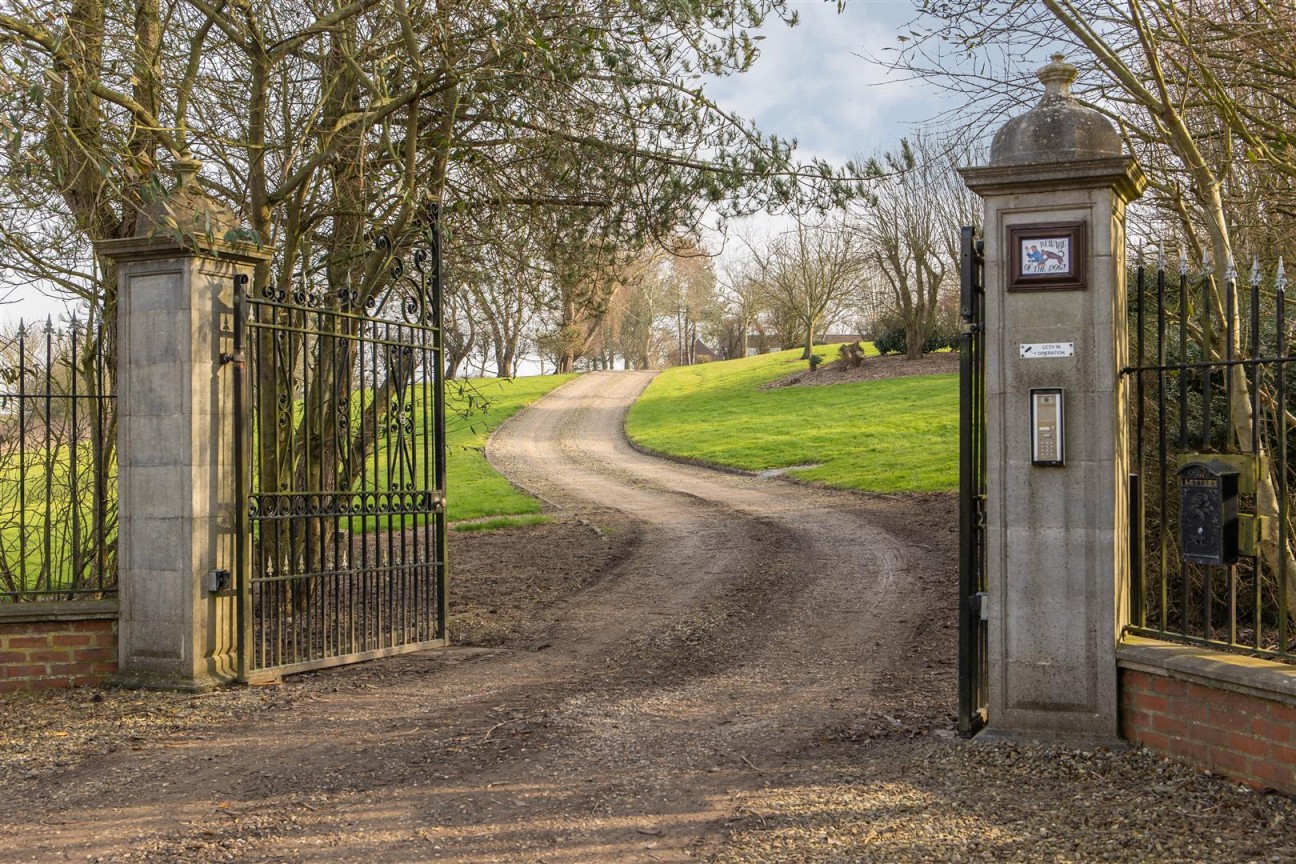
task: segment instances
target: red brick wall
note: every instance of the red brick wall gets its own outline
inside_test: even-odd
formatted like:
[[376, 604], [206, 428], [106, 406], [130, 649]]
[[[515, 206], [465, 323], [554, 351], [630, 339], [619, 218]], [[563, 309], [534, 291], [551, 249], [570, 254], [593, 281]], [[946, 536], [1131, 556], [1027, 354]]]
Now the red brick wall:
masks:
[[1125, 668], [1120, 670], [1122, 736], [1163, 754], [1179, 757], [1198, 766], [1260, 788], [1271, 788], [1296, 795], [1296, 705], [1277, 699], [1271, 699], [1167, 675]]
[[98, 684], [117, 670], [117, 622], [115, 617], [98, 619], [52, 620], [29, 622], [0, 620], [0, 693]]

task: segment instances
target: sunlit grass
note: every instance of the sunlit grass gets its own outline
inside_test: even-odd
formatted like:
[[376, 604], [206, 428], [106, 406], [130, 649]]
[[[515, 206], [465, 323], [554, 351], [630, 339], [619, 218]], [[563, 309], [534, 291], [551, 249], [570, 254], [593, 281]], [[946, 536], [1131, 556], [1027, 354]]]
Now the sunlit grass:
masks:
[[[630, 412], [626, 429], [635, 442], [653, 451], [754, 471], [814, 465], [790, 470], [788, 474], [838, 487], [879, 492], [952, 490], [957, 487], [958, 375], [927, 375], [821, 386], [760, 389], [762, 385], [808, 367], [797, 350], [743, 359], [668, 369], [656, 378]], [[837, 346], [819, 346], [815, 352], [828, 360], [835, 359]]]
[[541, 514], [531, 514], [529, 515], [496, 517], [478, 521], [456, 523], [453, 527], [456, 532], [485, 532], [509, 528], [526, 527], [547, 524], [553, 520], [549, 517]]
[[447, 390], [447, 464], [448, 480], [447, 501], [449, 518], [453, 521], [540, 513], [540, 502], [512, 485], [489, 465], [483, 452], [490, 433], [520, 410], [570, 379], [574, 375], [548, 375], [505, 379], [477, 379], [465, 382], [451, 382]]

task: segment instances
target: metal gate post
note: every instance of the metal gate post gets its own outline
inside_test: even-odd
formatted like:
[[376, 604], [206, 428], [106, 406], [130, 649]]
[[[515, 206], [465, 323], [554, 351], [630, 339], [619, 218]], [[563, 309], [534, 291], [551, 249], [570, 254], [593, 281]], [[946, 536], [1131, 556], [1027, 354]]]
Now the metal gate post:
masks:
[[984, 404], [984, 365], [982, 359], [982, 274], [983, 260], [973, 227], [963, 227], [961, 237], [961, 312], [965, 325], [960, 340], [960, 518], [959, 677], [958, 733], [964, 737], [972, 737], [985, 722], [985, 626], [982, 615], [985, 586], [983, 517], [985, 452], [983, 447], [985, 419]]
[[248, 455], [250, 440], [247, 406], [248, 376], [245, 349], [247, 305], [246, 296], [249, 279], [247, 274], [240, 274], [234, 278], [233, 352], [228, 359], [232, 363], [234, 424], [233, 431], [235, 486], [235, 589], [238, 595], [237, 628], [238, 680], [247, 683], [251, 666], [251, 648], [252, 607], [249, 548], [251, 541], [248, 513], [250, 477]]
[[434, 202], [428, 205], [431, 227], [430, 235], [432, 312], [434, 369], [434, 436], [435, 458], [434, 486], [438, 502], [434, 513], [437, 550], [437, 582], [438, 586], [437, 631], [440, 638], [448, 641], [448, 590], [449, 586], [448, 573], [446, 491], [445, 381], [442, 249], [440, 205]]

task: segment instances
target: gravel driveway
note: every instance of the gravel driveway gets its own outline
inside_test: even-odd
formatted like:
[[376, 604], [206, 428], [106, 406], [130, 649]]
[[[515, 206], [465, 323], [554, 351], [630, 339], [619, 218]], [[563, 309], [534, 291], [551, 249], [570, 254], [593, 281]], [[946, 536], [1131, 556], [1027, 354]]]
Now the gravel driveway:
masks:
[[951, 734], [954, 684], [954, 516], [951, 498], [860, 496], [663, 462], [633, 451], [620, 433], [625, 411], [650, 376], [604, 372], [573, 380], [504, 426], [488, 454], [511, 478], [547, 499], [559, 520], [553, 525], [455, 541], [452, 567], [458, 640], [477, 644], [288, 679], [281, 687], [234, 689], [207, 696], [86, 691], [0, 699], [1, 861], [521, 862], [1296, 861], [1291, 800], [1249, 791], [1140, 751], [1080, 753], [1056, 748], [965, 744]]

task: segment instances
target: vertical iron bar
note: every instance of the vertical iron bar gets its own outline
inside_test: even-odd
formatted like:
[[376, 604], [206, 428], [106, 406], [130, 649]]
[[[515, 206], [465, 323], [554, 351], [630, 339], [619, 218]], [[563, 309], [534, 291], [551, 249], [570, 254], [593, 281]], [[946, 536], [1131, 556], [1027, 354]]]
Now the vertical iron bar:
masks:
[[1145, 597], [1144, 547], [1143, 497], [1142, 473], [1132, 471], [1128, 476], [1127, 497], [1131, 536], [1129, 551], [1130, 581], [1129, 595], [1130, 609], [1130, 621], [1137, 626], [1144, 626], [1146, 620]]
[[1203, 450], [1210, 450], [1212, 435], [1211, 411], [1213, 398], [1212, 389], [1214, 371], [1212, 351], [1213, 339], [1212, 312], [1210, 304], [1212, 277], [1208, 274], [1203, 277], [1202, 284], [1203, 298], [1201, 348], [1203, 365], [1202, 402], [1202, 423], [1201, 446]]
[[[322, 312], [302, 310], [303, 328], [301, 358], [303, 397], [302, 447], [303, 457], [299, 492], [302, 500], [302, 519], [299, 529], [302, 534], [303, 565], [300, 573], [305, 607], [301, 615], [294, 614], [294, 623], [300, 625], [303, 645], [301, 660], [311, 660], [316, 654], [317, 622], [321, 581], [317, 575], [316, 544], [319, 531], [319, 520], [310, 516], [315, 509], [316, 476], [323, 466], [323, 377], [321, 357]], [[307, 286], [302, 284], [303, 295], [307, 295]], [[315, 405], [310, 404], [313, 392]], [[316, 452], [311, 452], [312, 442]]]
[[[380, 439], [378, 419], [382, 408], [379, 403], [381, 380], [381, 368], [379, 362], [377, 324], [369, 323], [370, 332], [371, 370], [374, 383], [373, 396], [371, 400], [371, 439], [369, 456], [371, 472], [369, 499], [374, 505], [369, 511], [372, 515], [366, 520], [369, 525], [369, 535], [372, 539], [372, 562], [366, 562], [363, 596], [364, 608], [364, 641], [367, 649], [376, 648], [379, 642], [377, 623], [379, 610], [375, 593], [378, 587], [378, 572], [381, 563], [380, 530], [380, 514], [379, 447]], [[365, 544], [366, 554], [371, 542], [367, 537]]]
[[1250, 333], [1251, 337], [1249, 349], [1251, 364], [1251, 407], [1252, 421], [1250, 449], [1253, 454], [1260, 454], [1260, 442], [1261, 408], [1259, 400], [1260, 372], [1260, 323], [1259, 319], [1260, 305], [1260, 285], [1257, 261], [1257, 274], [1251, 285]]
[[1159, 368], [1157, 385], [1158, 405], [1158, 479], [1159, 496], [1158, 541], [1160, 586], [1160, 630], [1167, 629], [1169, 593], [1168, 584], [1168, 564], [1169, 528], [1167, 518], [1167, 481], [1168, 435], [1165, 400], [1167, 383], [1166, 360], [1166, 295], [1164, 259], [1160, 258], [1157, 274], [1157, 306], [1158, 310], [1157, 335], [1157, 364]]
[[[1249, 358], [1251, 362], [1251, 383], [1250, 392], [1251, 430], [1250, 452], [1256, 457], [1254, 470], [1259, 481], [1259, 472], [1266, 469], [1259, 458], [1261, 449], [1261, 404], [1259, 399], [1260, 379], [1260, 270], [1258, 257], [1254, 261], [1250, 283], [1249, 327], [1250, 331]], [[1257, 554], [1251, 563], [1253, 583], [1252, 611], [1254, 636], [1253, 647], [1260, 649], [1263, 644], [1263, 612], [1262, 577], [1264, 569], [1263, 554]], [[1279, 468], [1285, 472], [1285, 465]], [[1278, 410], [1282, 410], [1281, 402]]]
[[1285, 299], [1286, 278], [1282, 259], [1280, 257], [1276, 280], [1276, 312], [1277, 320], [1276, 353], [1278, 361], [1276, 373], [1276, 421], [1278, 436], [1279, 493], [1278, 556], [1278, 599], [1277, 609], [1279, 642], [1278, 649], [1285, 654], [1289, 651], [1288, 638], [1287, 585], [1288, 515], [1288, 438], [1285, 371], [1288, 359], [1286, 342]]
[[[446, 500], [446, 452], [445, 419], [443, 299], [442, 239], [439, 202], [431, 202], [429, 208], [431, 245], [432, 303], [435, 359], [434, 390], [435, 478], [436, 494], [441, 501]], [[437, 574], [437, 636], [442, 639], [448, 639], [448, 565], [446, 512], [443, 506], [436, 514]]]
[[26, 325], [20, 320], [18, 334], [19, 356], [18, 391], [19, 419], [19, 545], [19, 591], [26, 592], [33, 590], [28, 581], [27, 570], [27, 521], [26, 480], [28, 469], [26, 454], [28, 412], [26, 386]]
[[70, 408], [71, 430], [68, 436], [69, 446], [69, 471], [68, 494], [72, 536], [71, 545], [68, 556], [70, 585], [73, 589], [81, 589], [85, 586], [81, 577], [81, 565], [83, 558], [81, 536], [81, 506], [78, 478], [79, 463], [78, 452], [80, 443], [78, 403], [79, 399], [78, 384], [78, 341], [79, 321], [74, 315], [70, 324], [70, 352], [68, 362], [70, 385]]
[[[1235, 358], [1234, 347], [1238, 324], [1235, 308], [1237, 303], [1236, 278], [1234, 266], [1231, 261], [1227, 266], [1225, 285], [1225, 334], [1226, 338], [1225, 346], [1223, 374], [1226, 404], [1225, 416], [1231, 419], [1233, 412], [1234, 389], [1232, 375], [1232, 363]], [[1225, 439], [1221, 444], [1221, 449], [1228, 452], [1231, 448], [1231, 430], [1227, 425], [1224, 433]]]
[[433, 610], [438, 608], [437, 599], [441, 593], [437, 577], [438, 548], [435, 541], [437, 520], [436, 503], [438, 495], [434, 478], [435, 469], [441, 458], [436, 449], [436, 423], [433, 417], [439, 358], [428, 338], [436, 339], [435, 335], [430, 333], [434, 314], [431, 305], [429, 268], [433, 265], [428, 260], [420, 274], [420, 342], [422, 377], [423, 451], [424, 456], [422, 486], [428, 497], [425, 502], [422, 527], [419, 533], [422, 546], [420, 580], [425, 586], [419, 608], [420, 636], [423, 640], [441, 637]]
[[1177, 372], [1179, 417], [1178, 449], [1187, 449], [1188, 441], [1187, 415], [1189, 394], [1186, 374], [1188, 330], [1187, 326], [1189, 313], [1188, 298], [1187, 259], [1181, 256], [1179, 275], [1179, 317], [1178, 326], [1179, 346], [1178, 356], [1179, 368]]
[[1136, 463], [1139, 473], [1143, 473], [1144, 455], [1145, 368], [1145, 317], [1144, 310], [1146, 298], [1145, 269], [1140, 250], [1136, 276], [1136, 295], [1137, 299], [1136, 316], [1136, 396]]
[[1229, 619], [1228, 623], [1230, 644], [1237, 644], [1237, 595], [1238, 591], [1237, 572], [1237, 564], [1228, 566], [1229, 607], [1228, 611]]
[[45, 329], [45, 377], [43, 399], [44, 450], [42, 458], [43, 464], [44, 496], [43, 506], [44, 516], [43, 558], [38, 583], [43, 576], [46, 592], [54, 590], [54, 580], [52, 550], [53, 470], [54, 465], [52, 427], [53, 423], [52, 408], [52, 368], [54, 360], [52, 316], [48, 316]]
[[976, 560], [978, 554], [975, 532], [976, 437], [975, 428], [978, 419], [976, 415], [973, 351], [977, 335], [976, 330], [974, 270], [976, 266], [973, 228], [964, 226], [961, 233], [961, 307], [965, 325], [960, 338], [960, 567], [959, 624], [959, 698], [958, 729], [960, 736], [969, 737], [977, 731], [975, 715], [979, 708], [976, 698], [976, 628], [979, 623], [980, 610], [974, 607], [974, 598], [977, 593]]
[[247, 461], [249, 428], [247, 405], [247, 372], [244, 351], [246, 320], [246, 287], [249, 279], [245, 273], [234, 276], [233, 320], [232, 395], [234, 419], [233, 437], [235, 485], [235, 578], [238, 597], [236, 611], [238, 670], [239, 680], [246, 682], [250, 673], [251, 617], [251, 582], [248, 570], [248, 545], [250, 541], [249, 518], [249, 478]]
[[104, 440], [104, 416], [106, 408], [106, 395], [104, 391], [103, 360], [104, 345], [102, 312], [95, 326], [93, 307], [88, 315], [89, 324], [86, 338], [94, 340], [93, 356], [94, 372], [94, 415], [95, 431], [91, 456], [94, 475], [95, 496], [92, 509], [92, 532], [94, 536], [94, 568], [96, 572], [96, 584], [102, 589], [106, 585], [106, 534], [104, 509], [106, 505], [106, 470], [107, 450]]
[[1145, 621], [1145, 529], [1143, 515], [1142, 481], [1145, 471], [1145, 335], [1145, 308], [1147, 296], [1146, 274], [1141, 247], [1136, 272], [1136, 294], [1137, 298], [1136, 321], [1137, 332], [1136, 345], [1136, 404], [1135, 408], [1136, 438], [1136, 470], [1129, 479], [1128, 502], [1131, 531], [1130, 544], [1130, 619], [1141, 627]]

